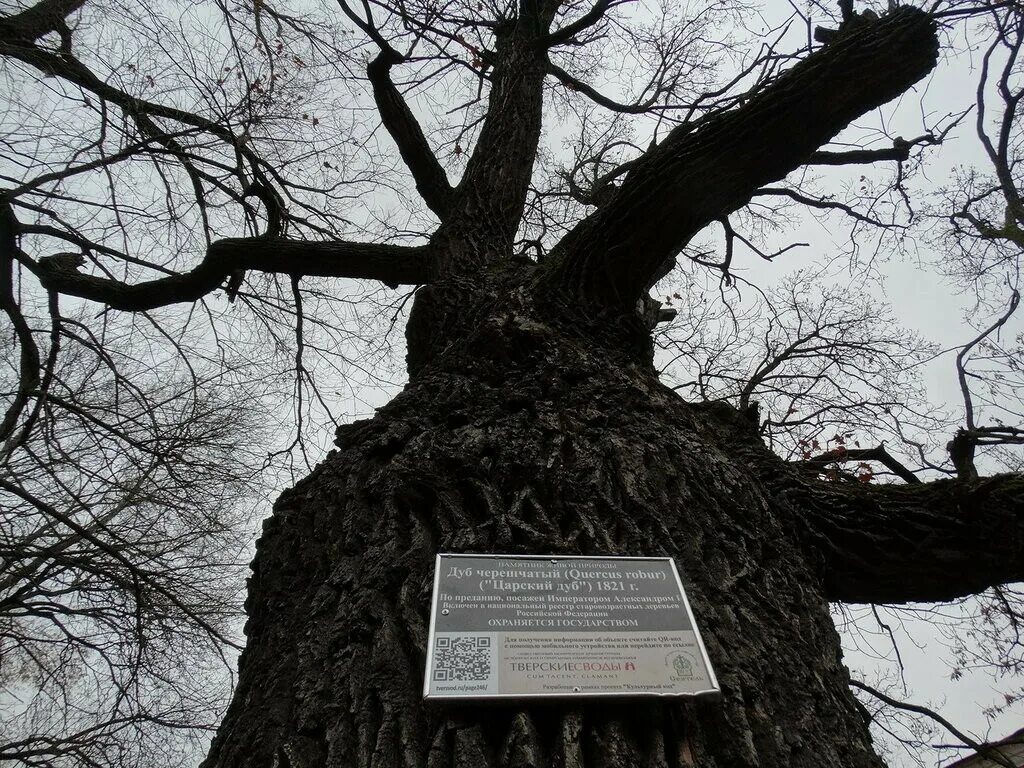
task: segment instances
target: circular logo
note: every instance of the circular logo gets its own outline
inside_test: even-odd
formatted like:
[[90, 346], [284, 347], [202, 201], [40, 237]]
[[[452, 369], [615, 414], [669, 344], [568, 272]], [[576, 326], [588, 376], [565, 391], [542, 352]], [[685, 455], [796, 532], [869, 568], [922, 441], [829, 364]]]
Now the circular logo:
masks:
[[681, 651], [676, 651], [669, 654], [666, 658], [666, 666], [673, 670], [670, 679], [674, 682], [686, 681], [693, 680], [696, 676], [696, 663], [692, 656], [685, 652]]

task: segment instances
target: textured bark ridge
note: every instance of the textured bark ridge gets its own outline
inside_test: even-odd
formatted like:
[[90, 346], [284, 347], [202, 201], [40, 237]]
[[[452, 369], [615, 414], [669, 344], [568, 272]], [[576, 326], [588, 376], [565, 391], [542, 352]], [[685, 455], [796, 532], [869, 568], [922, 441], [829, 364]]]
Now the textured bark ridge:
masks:
[[[307, 479], [281, 497], [260, 541], [250, 586], [248, 640], [234, 702], [205, 765], [212, 766], [527, 768], [811, 766], [878, 767], [864, 722], [849, 691], [836, 635], [816, 576], [797, 544], [788, 508], [768, 498], [752, 465], [766, 455], [751, 425], [730, 408], [687, 405], [660, 384], [641, 350], [622, 351], [631, 320], [552, 320], [523, 301], [513, 282], [500, 278], [487, 301], [449, 315], [466, 318], [450, 347], [422, 363], [406, 390], [372, 419], [340, 428], [337, 450]], [[425, 705], [421, 700], [434, 555], [439, 551], [675, 556], [725, 694], [720, 702], [587, 700], [555, 704]]]

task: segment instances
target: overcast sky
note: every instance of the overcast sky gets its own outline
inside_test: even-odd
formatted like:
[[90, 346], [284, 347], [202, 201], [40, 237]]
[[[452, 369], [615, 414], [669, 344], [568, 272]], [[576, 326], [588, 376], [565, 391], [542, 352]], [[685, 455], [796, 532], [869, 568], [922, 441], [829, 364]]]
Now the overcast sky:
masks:
[[[1024, 726], [1024, 708], [1019, 703], [991, 721], [981, 711], [1002, 701], [1002, 692], [1019, 688], [1019, 681], [995, 681], [990, 673], [969, 673], [957, 681], [951, 680], [952, 662], [941, 632], [927, 621], [904, 618], [902, 627], [890, 613], [882, 617], [893, 629], [905, 669], [906, 701], [934, 706], [955, 725], [981, 739], [998, 739]], [[904, 325], [919, 331], [945, 349], [961, 346], [977, 334], [967, 321], [975, 312], [974, 298], [957, 293], [951, 282], [912, 258], [876, 262], [885, 296]], [[886, 126], [892, 134], [908, 138], [922, 134], [922, 114], [937, 116], [961, 111], [973, 105], [978, 56], [969, 52], [955, 53], [945, 46], [938, 69], [911, 93], [858, 122], [861, 127]], [[781, 272], [843, 253], [848, 243], [847, 234], [826, 221], [811, 218], [799, 231], [786, 233], [786, 240], [811, 242], [811, 246], [785, 254], [785, 263], [767, 264], [748, 258], [749, 278], [762, 285], [778, 279]], [[921, 187], [931, 184], [937, 189], [948, 182], [953, 166], [975, 164], [984, 169], [987, 160], [975, 135], [973, 112], [942, 148], [930, 153]], [[852, 670], [862, 670], [867, 683], [871, 674], [887, 675], [895, 681], [898, 669], [891, 641], [879, 630], [868, 609], [855, 611], [873, 638], [848, 636], [846, 661]], [[953, 359], [955, 351], [940, 356], [923, 369], [931, 401], [962, 406]], [[768, 11], [785, 16], [793, 11], [787, 0], [769, 0]], [[1005, 335], [1018, 335], [1024, 328], [1020, 313], [1004, 329]], [[937, 255], [918, 242], [922, 263]], [[894, 765], [912, 765], [905, 755], [897, 754]], [[952, 37], [958, 48], [966, 48], [963, 34]], [[951, 735], [940, 732], [939, 742], [955, 743]], [[935, 753], [928, 764], [938, 761], [940, 753]]]

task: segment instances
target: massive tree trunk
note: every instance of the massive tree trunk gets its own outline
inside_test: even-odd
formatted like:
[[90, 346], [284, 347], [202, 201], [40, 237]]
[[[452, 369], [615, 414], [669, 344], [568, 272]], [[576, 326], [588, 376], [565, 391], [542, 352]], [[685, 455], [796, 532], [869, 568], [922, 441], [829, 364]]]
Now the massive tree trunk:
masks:
[[[207, 766], [380, 767], [391, 766], [877, 766], [864, 719], [851, 695], [817, 567], [803, 550], [792, 507], [767, 492], [760, 470], [777, 464], [758, 440], [754, 422], [728, 407], [686, 404], [657, 381], [638, 317], [582, 317], [563, 306], [538, 308], [523, 300], [532, 269], [524, 265], [478, 274], [472, 294], [439, 284], [420, 297], [410, 325], [410, 358], [417, 367], [406, 390], [372, 419], [340, 428], [337, 450], [307, 479], [281, 497], [260, 541], [247, 606], [249, 620], [238, 690]], [[568, 701], [563, 704], [459, 705], [421, 702], [433, 558], [438, 551], [673, 556], [679, 565], [724, 694], [722, 701]], [[433, 334], [418, 334], [443, 309], [450, 320], [443, 349]]]

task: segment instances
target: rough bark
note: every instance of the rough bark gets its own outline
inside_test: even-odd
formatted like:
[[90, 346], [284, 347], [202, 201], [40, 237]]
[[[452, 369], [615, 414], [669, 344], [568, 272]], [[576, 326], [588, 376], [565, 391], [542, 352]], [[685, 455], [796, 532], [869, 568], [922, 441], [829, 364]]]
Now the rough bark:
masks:
[[504, 258], [509, 252], [522, 217], [538, 146], [542, 124], [543, 88], [547, 57], [546, 51], [536, 45], [536, 39], [550, 23], [550, 14], [538, 11], [523, 16], [510, 28], [499, 33], [486, 116], [462, 178], [455, 191], [449, 215], [443, 219], [432, 239], [440, 254], [439, 270], [447, 272], [471, 271], [482, 262]]
[[[281, 497], [258, 545], [248, 603], [247, 642], [234, 701], [206, 764], [207, 768], [290, 766], [568, 767], [639, 766], [832, 766], [878, 768], [863, 719], [852, 697], [816, 565], [804, 554], [789, 502], [769, 495], [750, 458], [767, 456], [752, 424], [727, 407], [688, 405], [659, 384], [632, 318], [590, 318], [534, 308], [528, 300], [529, 268], [508, 266], [477, 276], [478, 303], [445, 308], [461, 319], [457, 343], [423, 364], [403, 393], [371, 419], [340, 428], [337, 450], [307, 479]], [[421, 700], [432, 568], [437, 551], [676, 556], [725, 695], [720, 702], [645, 701], [483, 706], [424, 705]], [[439, 286], [433, 302], [466, 294]], [[416, 345], [419, 317], [411, 323], [410, 344]]]
[[978, 480], [946, 480], [923, 484], [876, 486], [799, 481], [788, 485], [775, 480], [776, 490], [805, 512], [801, 519], [809, 548], [817, 553], [826, 595], [833, 602], [890, 603], [947, 601], [982, 591], [988, 587], [1024, 580], [1024, 478], [1018, 475], [1003, 475]]

